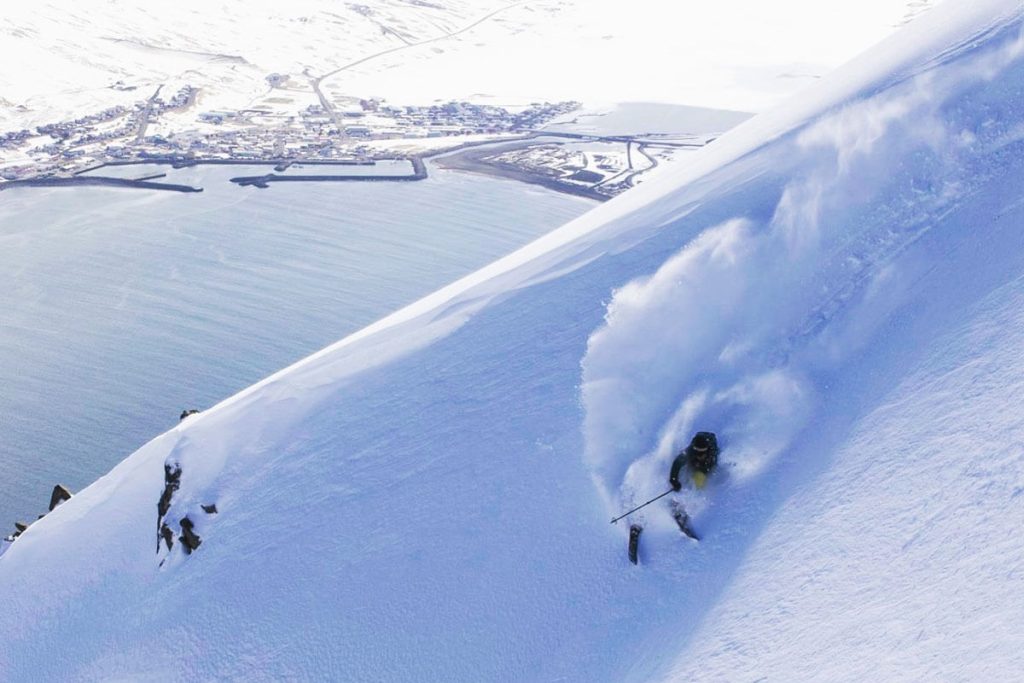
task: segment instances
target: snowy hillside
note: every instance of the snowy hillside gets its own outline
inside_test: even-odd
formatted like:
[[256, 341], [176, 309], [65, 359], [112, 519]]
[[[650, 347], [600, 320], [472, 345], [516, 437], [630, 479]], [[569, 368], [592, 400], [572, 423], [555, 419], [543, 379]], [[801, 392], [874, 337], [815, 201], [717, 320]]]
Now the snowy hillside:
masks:
[[497, 0], [448, 0], [443, 4], [399, 0], [373, 0], [369, 5], [305, 0], [283, 4], [249, 3], [234, 0], [177, 2], [173, 8], [141, 3], [97, 2], [87, 8], [65, 0], [7, 6], [0, 22], [4, 56], [24, 62], [29, 68], [5, 69], [0, 76], [0, 124], [13, 128], [68, 119], [118, 104], [131, 104], [139, 94], [111, 87], [118, 83], [150, 89], [165, 83], [171, 91], [178, 82], [191, 81], [204, 89], [202, 106], [208, 109], [223, 107], [240, 108], [267, 90], [266, 76], [273, 72], [319, 75], [365, 55], [454, 31], [478, 16], [506, 6]]
[[[1024, 327], [1024, 9], [1010, 0], [948, 1], [784, 106], [752, 119], [693, 156], [693, 163], [612, 200], [548, 236], [242, 392], [150, 442], [103, 478], [29, 528], [0, 559], [0, 675], [12, 680], [608, 680], [979, 680], [1010, 678], [1024, 667], [1021, 525], [1024, 521], [1024, 372], [1017, 366]], [[668, 497], [630, 518], [644, 526], [638, 567], [627, 562], [625, 526], [608, 524], [610, 516], [665, 490], [670, 459], [698, 428], [715, 430], [722, 445], [721, 466], [705, 490], [679, 492], [704, 540], [698, 544], [681, 536], [668, 513]], [[167, 524], [171, 548], [157, 535]]]
[[[341, 3], [328, 0], [293, 0], [285, 4], [221, 0], [185, 0], [169, 5], [101, 0], [84, 7], [70, 0], [45, 0], [29, 3], [8, 3], [0, 17], [0, 54], [11, 68], [0, 69], [0, 133], [70, 120], [120, 105], [130, 108], [162, 85], [165, 98], [187, 84], [199, 89], [197, 107], [169, 116], [160, 132], [194, 128], [201, 111], [240, 110], [259, 105], [284, 113], [318, 102], [307, 82], [329, 74], [322, 86], [338, 106], [347, 99], [382, 96], [407, 105], [456, 98], [504, 104], [575, 98], [593, 103], [645, 99], [744, 110], [760, 109], [816, 79], [937, 0], [874, 0], [850, 3], [797, 0], [760, 8], [742, 0], [687, 7], [665, 0], [639, 0], [627, 6], [612, 0], [443, 0], [367, 0]], [[266, 78], [275, 73], [293, 77], [285, 89], [269, 90]], [[738, 11], [748, 16], [745, 22], [735, 22]]]

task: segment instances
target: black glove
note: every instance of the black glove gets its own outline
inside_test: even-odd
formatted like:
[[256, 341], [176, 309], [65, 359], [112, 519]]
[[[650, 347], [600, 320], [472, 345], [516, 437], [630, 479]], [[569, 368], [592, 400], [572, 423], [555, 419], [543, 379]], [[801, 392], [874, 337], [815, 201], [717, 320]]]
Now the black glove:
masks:
[[681, 488], [681, 484], [678, 479], [670, 479], [670, 483], [674, 491], [680, 491], [682, 487]]

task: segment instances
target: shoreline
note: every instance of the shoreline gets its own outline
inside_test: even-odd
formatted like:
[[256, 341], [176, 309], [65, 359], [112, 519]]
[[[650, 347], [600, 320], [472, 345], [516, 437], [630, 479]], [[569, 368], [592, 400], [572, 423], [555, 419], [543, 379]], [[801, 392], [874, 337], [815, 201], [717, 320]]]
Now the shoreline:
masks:
[[312, 165], [351, 166], [358, 166], [375, 165], [377, 160], [347, 159], [323, 159], [307, 160], [290, 158], [268, 159], [195, 159], [172, 156], [165, 157], [151, 157], [143, 159], [119, 160], [106, 161], [75, 172], [71, 177], [77, 177], [107, 167], [124, 167], [136, 165], [168, 165], [175, 169], [188, 168], [203, 165], [273, 165], [275, 170], [282, 171], [295, 164]]
[[[124, 167], [140, 165], [161, 165], [179, 169], [205, 165], [226, 166], [273, 166], [273, 172], [262, 175], [232, 177], [228, 181], [243, 187], [269, 188], [270, 184], [282, 182], [397, 182], [421, 181], [429, 177], [426, 161], [430, 160], [440, 168], [536, 185], [552, 191], [602, 202], [612, 198], [589, 187], [571, 184], [550, 176], [510, 165], [484, 161], [483, 157], [498, 149], [516, 149], [536, 144], [538, 139], [547, 137], [576, 139], [577, 135], [552, 134], [536, 131], [518, 137], [493, 140], [478, 140], [415, 155], [372, 159], [194, 159], [172, 156], [125, 160], [112, 160], [82, 169], [67, 177], [31, 178], [0, 183], [0, 191], [12, 187], [58, 187], [99, 186], [170, 191], [185, 193], [202, 192], [204, 188], [175, 183], [153, 182], [156, 178], [165, 177], [166, 173], [156, 173], [137, 179], [84, 175], [108, 167]], [[311, 174], [279, 175], [293, 166], [373, 166], [379, 161], [408, 160], [414, 168], [411, 175], [331, 175]]]

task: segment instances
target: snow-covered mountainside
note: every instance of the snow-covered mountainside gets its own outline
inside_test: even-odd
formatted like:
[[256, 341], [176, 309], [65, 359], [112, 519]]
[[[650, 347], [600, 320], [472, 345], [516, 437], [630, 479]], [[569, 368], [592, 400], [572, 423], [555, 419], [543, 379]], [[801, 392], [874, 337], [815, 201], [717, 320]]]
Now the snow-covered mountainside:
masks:
[[[981, 680], [1010, 677], [1024, 668], [1021, 589], [1024, 510], [1024, 372], [1019, 367], [1024, 296], [1024, 11], [1016, 1], [949, 1], [784, 106], [752, 119], [696, 155], [692, 164], [623, 195], [500, 261], [288, 368], [155, 439], [89, 488], [29, 528], [0, 559], [0, 675], [10, 680], [622, 680]], [[610, 516], [665, 490], [670, 459], [698, 428], [717, 432], [722, 461], [706, 489], [671, 495], [630, 518], [644, 526], [638, 567], [627, 562], [625, 524], [608, 525]], [[688, 506], [702, 542], [681, 536], [668, 513], [671, 497]]]

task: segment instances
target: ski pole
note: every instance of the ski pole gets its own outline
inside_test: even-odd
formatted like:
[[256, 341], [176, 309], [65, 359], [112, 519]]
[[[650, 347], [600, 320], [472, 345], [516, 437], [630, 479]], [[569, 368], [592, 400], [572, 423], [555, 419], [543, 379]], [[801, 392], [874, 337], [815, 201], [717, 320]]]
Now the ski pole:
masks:
[[674, 487], [640, 505], [617, 517], [612, 519], [610, 523], [615, 524], [619, 520], [650, 504], [674, 491]]

